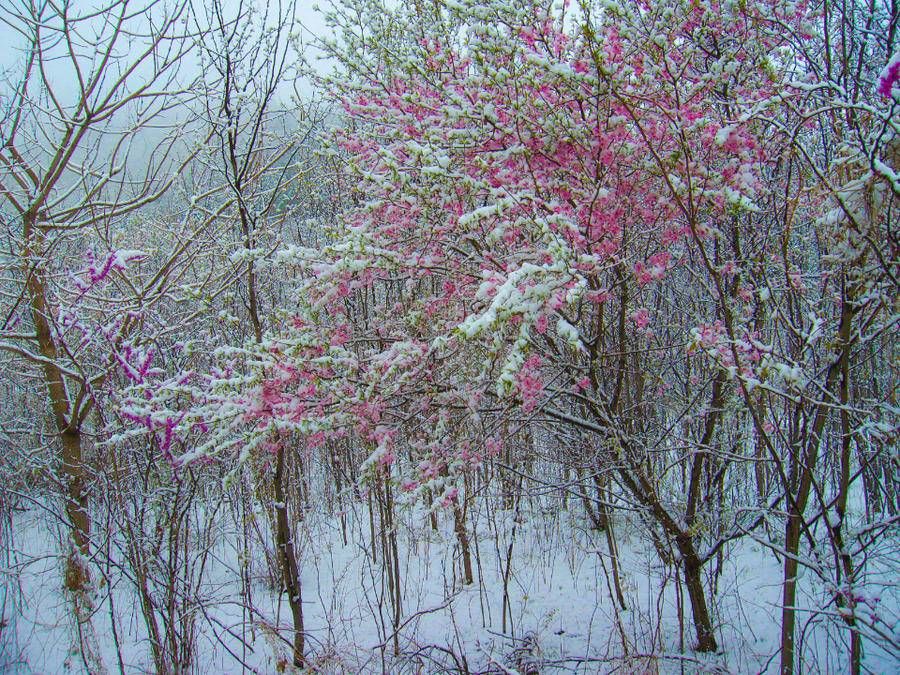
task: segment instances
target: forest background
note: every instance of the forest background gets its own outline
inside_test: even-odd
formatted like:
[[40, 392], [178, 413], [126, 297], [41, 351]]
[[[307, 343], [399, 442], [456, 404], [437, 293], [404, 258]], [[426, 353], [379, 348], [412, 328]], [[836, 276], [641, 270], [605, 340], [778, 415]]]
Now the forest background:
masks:
[[291, 3], [2, 0], [0, 22], [13, 49], [3, 57], [0, 96], [0, 445], [0, 668], [12, 672], [286, 672], [890, 672], [898, 667], [898, 625], [897, 211], [900, 188], [900, 8], [894, 0], [417, 1], [344, 0], [314, 14]]

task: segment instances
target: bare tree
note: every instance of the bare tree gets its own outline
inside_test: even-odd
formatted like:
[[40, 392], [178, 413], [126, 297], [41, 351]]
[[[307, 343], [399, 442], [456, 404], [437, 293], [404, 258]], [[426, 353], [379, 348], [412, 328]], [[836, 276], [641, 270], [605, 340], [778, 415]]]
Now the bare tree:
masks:
[[[18, 69], [6, 77], [0, 136], [0, 208], [8, 224], [4, 248], [8, 248], [0, 322], [0, 349], [22, 359], [43, 385], [56, 438], [58, 481], [65, 498], [65, 514], [71, 533], [64, 583], [73, 600], [79, 631], [89, 624], [91, 606], [89, 480], [85, 459], [90, 413], [109, 374], [116, 365], [115, 350], [140, 321], [140, 308], [154, 299], [168, 274], [166, 264], [140, 288], [126, 285], [131, 304], [91, 304], [91, 288], [121, 274], [128, 262], [143, 257], [135, 250], [123, 254], [119, 247], [125, 218], [158, 199], [166, 191], [191, 152], [182, 135], [184, 127], [172, 124], [176, 107], [191, 88], [185, 83], [181, 66], [192, 44], [185, 30], [186, 2], [113, 0], [97, 7], [74, 8], [70, 2], [26, 0], [1, 3], [0, 19], [23, 46]], [[85, 664], [93, 673], [103, 667], [83, 634]], [[80, 311], [94, 322], [77, 320]]]

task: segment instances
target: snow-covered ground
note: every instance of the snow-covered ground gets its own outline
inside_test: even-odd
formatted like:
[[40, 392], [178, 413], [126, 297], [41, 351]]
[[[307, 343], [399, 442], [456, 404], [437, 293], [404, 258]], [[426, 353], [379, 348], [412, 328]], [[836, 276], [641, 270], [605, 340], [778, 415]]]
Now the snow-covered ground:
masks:
[[[650, 543], [633, 523], [616, 521], [626, 610], [616, 613], [605, 535], [585, 530], [580, 509], [523, 508], [516, 524], [513, 510], [469, 513], [476, 581], [471, 586], [461, 584], [459, 550], [449, 513], [439, 513], [438, 530], [432, 531], [426, 512], [405, 509], [398, 531], [402, 593], [401, 625], [395, 630], [380, 545], [373, 561], [368, 510], [361, 502], [344, 512], [346, 544], [339, 517], [324, 517], [311, 512], [299, 528], [308, 655], [317, 672], [415, 673], [442, 672], [721, 672], [742, 673], [778, 671], [780, 564], [768, 549], [748, 538], [735, 543], [726, 552], [712, 609], [721, 652], [707, 656], [693, 652], [689, 605], [672, 568], [663, 565]], [[195, 673], [276, 672], [289, 650], [273, 629], [289, 639], [290, 612], [266, 581], [265, 555], [258, 543], [249, 551], [249, 584], [240, 584], [242, 536], [221, 512], [213, 522], [214, 540], [197, 593]], [[55, 519], [35, 507], [16, 513], [2, 565], [0, 673], [84, 672], [61, 580], [60, 532]], [[120, 552], [111, 544], [109, 560], [94, 568], [99, 583], [94, 624], [109, 672], [145, 673], [155, 671], [139, 602]], [[847, 631], [825, 613], [804, 611], [798, 621], [798, 645], [804, 660], [800, 672], [843, 672], [847, 666]], [[891, 673], [900, 671], [898, 656], [865, 642], [865, 665], [871, 672]], [[897, 617], [897, 579], [881, 579], [880, 613]], [[802, 607], [822, 607], [815, 583], [801, 578]], [[504, 618], [504, 573], [508, 560], [512, 561], [508, 577], [509, 613]], [[897, 639], [900, 626], [884, 626]]]

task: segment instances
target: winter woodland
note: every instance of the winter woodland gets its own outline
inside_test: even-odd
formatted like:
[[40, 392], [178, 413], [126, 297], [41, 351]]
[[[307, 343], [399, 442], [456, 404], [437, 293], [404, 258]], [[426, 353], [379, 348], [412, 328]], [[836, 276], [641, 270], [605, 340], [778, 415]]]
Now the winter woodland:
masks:
[[299, 0], [0, 0], [0, 196], [0, 671], [14, 673], [888, 673], [900, 671], [900, 472], [897, 335], [900, 318], [900, 5], [894, 0], [333, 0], [314, 13]]

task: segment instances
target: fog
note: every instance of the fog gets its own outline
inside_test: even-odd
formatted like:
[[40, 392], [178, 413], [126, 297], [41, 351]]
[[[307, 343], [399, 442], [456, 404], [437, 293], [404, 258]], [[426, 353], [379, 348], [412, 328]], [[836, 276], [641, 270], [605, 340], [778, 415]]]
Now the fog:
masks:
[[[204, 49], [215, 51], [205, 30], [218, 19], [203, 1], [181, 6], [166, 0], [112, 3], [125, 17], [118, 33], [107, 13], [100, 13], [96, 4], [76, 0], [69, 13], [67, 40], [62, 30], [63, 21], [51, 8], [44, 12], [41, 25], [42, 57], [31, 69], [26, 93], [20, 93], [28, 61], [34, 23], [21, 14], [29, 7], [9, 0], [0, 0], [0, 39], [8, 48], [0, 51], [0, 137], [5, 144], [14, 133], [17, 148], [31, 167], [46, 166], [66, 132], [67, 123], [83, 115], [85, 105], [94, 112], [123, 100], [123, 105], [102, 122], [91, 123], [58, 185], [70, 195], [56, 203], [57, 208], [73, 203], [107, 176], [119, 174], [117, 180], [136, 189], [177, 169], [184, 158], [196, 151], [204, 130], [220, 111], [203, 94], [206, 85], [215, 88], [219, 75], [204, 56]], [[327, 30], [323, 16], [308, 3], [273, 3], [257, 0], [255, 6], [233, 0], [225, 0], [220, 21], [240, 35], [239, 20], [255, 26], [236, 47], [237, 52], [254, 44], [276, 40], [284, 51], [285, 69], [268, 109], [278, 115], [286, 130], [295, 126], [291, 120], [317, 96], [310, 71], [323, 71], [331, 67], [314, 44]], [[153, 37], [172, 16], [173, 6], [178, 21], [167, 30], [175, 37], [164, 42], [148, 57]], [[295, 24], [276, 38], [271, 31], [288, 17], [293, 9]]]

